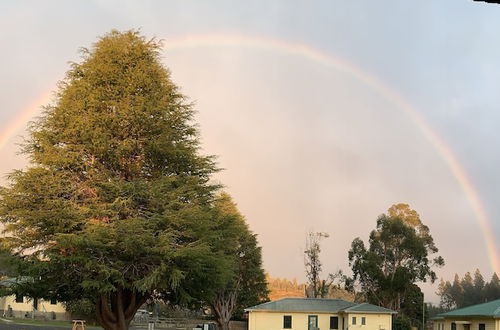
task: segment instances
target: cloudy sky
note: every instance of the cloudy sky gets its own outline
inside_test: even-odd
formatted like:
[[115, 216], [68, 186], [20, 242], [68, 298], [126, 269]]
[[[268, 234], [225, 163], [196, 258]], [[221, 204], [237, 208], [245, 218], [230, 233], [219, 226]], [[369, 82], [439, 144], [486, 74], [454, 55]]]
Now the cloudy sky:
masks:
[[[233, 196], [262, 244], [266, 270], [274, 277], [305, 279], [302, 254], [307, 231], [322, 231], [331, 234], [323, 243], [324, 273], [348, 269], [347, 252], [354, 237], [366, 239], [378, 216], [394, 203], [409, 203], [429, 226], [446, 264], [437, 274], [446, 279], [479, 268], [488, 280], [498, 262], [500, 230], [498, 197], [500, 193], [500, 132], [500, 92], [500, 7], [466, 0], [429, 1], [290, 1], [9, 1], [0, 1], [0, 173], [3, 177], [13, 169], [25, 166], [27, 162], [15, 152], [24, 132], [26, 114], [47, 102], [46, 96], [64, 76], [69, 61], [79, 61], [78, 48], [89, 46], [101, 35], [111, 30], [140, 29], [144, 35], [165, 40], [164, 63], [170, 68], [173, 79], [196, 105], [205, 152], [218, 155], [220, 166], [227, 169], [217, 177]], [[450, 157], [454, 158], [472, 186], [465, 189], [450, 166]], [[429, 301], [436, 301], [436, 285], [424, 285]], [[482, 207], [486, 216], [477, 215]]]

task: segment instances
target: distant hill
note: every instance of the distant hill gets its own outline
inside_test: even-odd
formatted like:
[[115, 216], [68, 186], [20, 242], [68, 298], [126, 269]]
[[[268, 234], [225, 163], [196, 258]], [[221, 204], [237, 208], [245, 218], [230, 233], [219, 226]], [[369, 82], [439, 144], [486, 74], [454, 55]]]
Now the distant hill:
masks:
[[283, 298], [296, 298], [305, 297], [306, 284], [298, 283], [296, 279], [291, 280], [278, 278], [272, 278], [267, 274], [268, 287], [270, 291], [269, 296], [270, 300], [277, 300]]
[[[271, 301], [277, 300], [283, 298], [299, 298], [306, 297], [307, 285], [302, 283], [298, 283], [295, 278], [291, 280], [279, 278], [273, 278], [267, 274], [266, 277], [268, 283], [268, 287], [270, 291], [269, 296]], [[336, 287], [332, 287], [327, 298], [342, 299], [348, 301], [355, 301], [355, 296], [351, 293], [343, 289]]]

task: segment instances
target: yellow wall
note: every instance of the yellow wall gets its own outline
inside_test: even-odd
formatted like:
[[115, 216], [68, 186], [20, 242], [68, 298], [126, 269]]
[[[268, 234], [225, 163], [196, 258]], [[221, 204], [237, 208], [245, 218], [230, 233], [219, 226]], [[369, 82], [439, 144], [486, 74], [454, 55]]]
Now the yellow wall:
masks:
[[[305, 312], [288, 313], [282, 312], [256, 311], [249, 311], [249, 330], [283, 330], [283, 315], [292, 315], [292, 330], [308, 330], [308, 315], [318, 315], [318, 328], [321, 330], [330, 330], [330, 317], [335, 316], [339, 317], [339, 330], [343, 330], [342, 321], [344, 316], [349, 330], [391, 330], [392, 318], [391, 314], [353, 314], [345, 315], [345, 314]], [[352, 320], [352, 316], [356, 316], [357, 320], [357, 326], [350, 325]], [[366, 325], [361, 325], [361, 317], [366, 317]]]
[[[381, 314], [369, 313], [371, 314], [365, 313], [366, 314], [358, 313], [349, 313], [348, 316], [348, 326], [350, 330], [392, 330], [392, 314]], [[366, 325], [362, 325], [362, 317], [366, 317]], [[353, 317], [356, 317], [356, 325], [352, 325]]]
[[43, 300], [39, 300], [38, 306], [38, 310], [41, 311], [51, 312], [60, 313], [65, 313], [66, 311], [62, 303], [57, 302], [56, 304], [51, 304], [50, 299], [49, 301]]
[[[10, 296], [2, 297], [0, 299], [0, 310], [6, 311], [10, 305], [13, 311], [30, 312], [33, 310], [33, 300], [23, 296], [23, 303], [17, 303], [14, 295]], [[42, 312], [46, 312], [65, 313], [66, 311], [63, 305], [59, 302], [54, 305], [47, 301], [39, 299], [38, 304], [38, 311]]]
[[6, 310], [7, 310], [9, 306], [13, 309], [11, 310], [27, 312], [28, 311], [32, 311], [32, 304], [28, 302], [27, 298], [25, 296], [23, 299], [23, 303], [17, 303], [15, 299], [15, 296], [8, 296], [0, 298], [0, 305], [1, 309]]

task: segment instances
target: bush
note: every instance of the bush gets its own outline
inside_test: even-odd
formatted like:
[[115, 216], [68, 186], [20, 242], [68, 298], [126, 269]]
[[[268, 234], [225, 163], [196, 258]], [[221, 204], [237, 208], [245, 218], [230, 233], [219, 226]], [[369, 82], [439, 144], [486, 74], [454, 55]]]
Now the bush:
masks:
[[86, 320], [88, 322], [95, 323], [95, 304], [91, 300], [87, 299], [79, 299], [81, 300], [76, 300], [65, 303], [66, 310], [71, 314], [73, 318], [82, 319]]
[[402, 316], [397, 316], [393, 318], [392, 330], [411, 330], [411, 323], [409, 319], [409, 318]]

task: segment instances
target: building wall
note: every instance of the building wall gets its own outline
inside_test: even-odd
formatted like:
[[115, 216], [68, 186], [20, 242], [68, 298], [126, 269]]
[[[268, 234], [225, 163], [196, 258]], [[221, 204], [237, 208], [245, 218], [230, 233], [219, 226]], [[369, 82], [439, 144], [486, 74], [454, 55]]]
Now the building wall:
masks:
[[[350, 313], [346, 316], [348, 316], [348, 322], [346, 322], [349, 330], [392, 330], [392, 314], [361, 313]], [[366, 325], [362, 325], [362, 318], [365, 317]], [[353, 317], [356, 317], [356, 325], [353, 324]]]
[[444, 330], [451, 330], [451, 324], [456, 321], [456, 330], [465, 330], [464, 324], [459, 323], [465, 321], [471, 322], [470, 326], [470, 330], [479, 330], [479, 324], [485, 324], [485, 330], [500, 330], [500, 320], [489, 319], [473, 318], [458, 318], [456, 319], [452, 319], [440, 320], [434, 321], [433, 330], [441, 330], [438, 325], [444, 325]]
[[[12, 296], [0, 297], [0, 311], [1, 315], [9, 316], [9, 306], [13, 317], [25, 317], [26, 313], [30, 313], [33, 312], [33, 300], [27, 297], [23, 297], [23, 302], [21, 303], [16, 302], [16, 298], [13, 294]], [[51, 304], [51, 302], [40, 299], [38, 301], [38, 308], [36, 312], [35, 311], [35, 316], [45, 316], [45, 318], [52, 319], [54, 318], [64, 320], [70, 319], [70, 315], [66, 311], [63, 304], [58, 302], [55, 304]]]
[[[318, 315], [318, 328], [321, 330], [330, 330], [330, 316], [337, 316], [339, 319], [338, 330], [391, 330], [392, 318], [391, 314], [348, 314], [348, 315], [332, 313], [313, 313], [302, 312], [288, 313], [280, 312], [258, 311], [249, 311], [249, 330], [283, 330], [283, 317], [286, 315], [292, 315], [292, 330], [308, 330], [308, 315]], [[357, 325], [351, 325], [353, 315], [357, 318]], [[361, 325], [361, 317], [366, 317], [366, 325]], [[343, 327], [343, 320], [347, 321], [345, 327]]]

